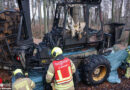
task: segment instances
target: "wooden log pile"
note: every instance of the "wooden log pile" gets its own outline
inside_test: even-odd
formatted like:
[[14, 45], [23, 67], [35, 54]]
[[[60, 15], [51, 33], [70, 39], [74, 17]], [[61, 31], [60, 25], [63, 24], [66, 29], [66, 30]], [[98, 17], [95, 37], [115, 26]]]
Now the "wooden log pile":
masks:
[[11, 49], [16, 46], [16, 43], [18, 30], [20, 19], [20, 15], [19, 11], [15, 10], [6, 10], [4, 11], [0, 11], [0, 59], [3, 63], [3, 59], [6, 63], [7, 61], [11, 62], [11, 54], [10, 56], [11, 52]]

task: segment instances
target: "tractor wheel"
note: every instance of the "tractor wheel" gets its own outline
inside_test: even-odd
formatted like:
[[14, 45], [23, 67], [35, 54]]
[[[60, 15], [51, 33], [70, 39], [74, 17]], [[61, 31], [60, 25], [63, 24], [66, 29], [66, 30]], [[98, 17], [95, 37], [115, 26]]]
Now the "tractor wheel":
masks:
[[109, 61], [104, 57], [100, 55], [93, 55], [89, 56], [86, 58], [85, 59], [83, 62], [82, 72], [83, 78], [82, 78], [85, 83], [92, 85], [94, 85], [99, 84], [103, 82], [108, 78], [110, 71], [111, 66], [110, 65]]

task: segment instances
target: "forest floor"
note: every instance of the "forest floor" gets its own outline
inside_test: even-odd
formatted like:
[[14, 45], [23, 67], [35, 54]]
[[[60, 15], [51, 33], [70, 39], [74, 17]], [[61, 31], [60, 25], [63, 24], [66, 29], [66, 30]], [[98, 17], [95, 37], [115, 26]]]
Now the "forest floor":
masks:
[[86, 85], [82, 83], [79, 83], [77, 86], [76, 90], [130, 90], [130, 79], [126, 79], [124, 76], [125, 72], [125, 70], [118, 69], [118, 73], [121, 80], [121, 83], [119, 84], [114, 84], [107, 82], [107, 81], [99, 85], [91, 86]]
[[[130, 79], [127, 79], [123, 77], [125, 73], [125, 71], [120, 69], [118, 71], [119, 76], [121, 80], [121, 83], [119, 84], [112, 84], [108, 82], [107, 81], [99, 85], [93, 86], [89, 86], [85, 84], [81, 83], [78, 84], [76, 88], [76, 90], [130, 90]], [[9, 71], [5, 70], [0, 70], [0, 77], [3, 78], [4, 82], [7, 82], [5, 83], [10, 82], [11, 82], [11, 73]]]

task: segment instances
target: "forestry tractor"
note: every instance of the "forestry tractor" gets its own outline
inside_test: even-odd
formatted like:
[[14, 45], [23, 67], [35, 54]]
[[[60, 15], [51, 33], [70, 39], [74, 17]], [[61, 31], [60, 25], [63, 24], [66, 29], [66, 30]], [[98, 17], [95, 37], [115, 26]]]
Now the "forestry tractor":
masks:
[[[20, 10], [9, 10], [1, 11], [0, 14], [0, 66], [3, 67], [8, 67], [12, 70], [16, 68], [21, 68], [27, 71], [31, 69], [39, 68], [43, 68], [45, 72], [47, 68], [50, 63], [53, 59], [50, 53], [52, 48], [56, 46], [60, 47], [62, 48], [64, 52], [64, 56], [71, 58], [75, 64], [80, 74], [79, 74], [81, 78], [85, 83], [93, 85], [102, 83], [102, 82], [106, 80], [109, 75], [111, 66], [110, 65], [109, 61], [102, 55], [106, 54], [104, 53], [104, 49], [106, 49], [112, 46], [112, 45], [113, 44], [109, 45], [111, 42], [110, 37], [111, 39], [111, 34], [109, 33], [104, 33], [103, 26], [100, 3], [101, 3], [101, 0], [90, 0], [68, 1], [57, 3], [54, 20], [53, 23], [53, 27], [51, 31], [45, 34], [42, 41], [38, 45], [33, 42], [31, 27], [30, 15], [29, 0], [17, 0], [19, 7]], [[81, 10], [79, 10], [80, 14], [78, 18], [78, 22], [74, 22], [73, 18], [73, 14], [75, 13], [72, 13], [75, 7], [77, 7]], [[97, 18], [93, 17], [93, 12], [96, 17]], [[94, 19], [94, 22], [91, 21], [91, 19]]]

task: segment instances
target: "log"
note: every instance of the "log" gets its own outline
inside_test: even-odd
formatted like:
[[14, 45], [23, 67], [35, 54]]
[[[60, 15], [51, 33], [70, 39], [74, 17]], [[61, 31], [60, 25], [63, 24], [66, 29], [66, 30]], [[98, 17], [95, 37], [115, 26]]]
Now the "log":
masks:
[[[1, 59], [9, 62], [12, 62], [9, 52], [7, 45], [5, 41], [6, 39], [7, 41], [7, 42], [11, 50], [12, 50], [12, 48], [16, 46], [16, 43], [15, 43], [17, 39], [17, 38], [12, 36], [13, 34], [17, 34], [18, 33], [18, 29], [20, 20], [20, 15], [19, 11], [14, 12], [6, 11], [2, 11], [0, 14], [0, 51], [1, 55], [0, 53], [0, 58], [3, 58]], [[3, 56], [5, 55], [6, 57]]]
[[3, 13], [1, 14], [0, 15], [0, 19], [5, 19], [5, 14]]

